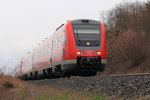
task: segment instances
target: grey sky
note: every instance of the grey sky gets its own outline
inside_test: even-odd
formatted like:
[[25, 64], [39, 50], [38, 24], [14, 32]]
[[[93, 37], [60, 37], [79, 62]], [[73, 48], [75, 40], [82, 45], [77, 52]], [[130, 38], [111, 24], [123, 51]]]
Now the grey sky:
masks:
[[[0, 0], [0, 67], [4, 64], [13, 62], [17, 62], [19, 58], [26, 54], [27, 52], [31, 50], [39, 43], [45, 38], [50, 36], [54, 31], [57, 27], [64, 23], [68, 20], [86, 18], [98, 20], [100, 19], [100, 12], [105, 10], [106, 11], [112, 8], [117, 4], [123, 1], [121, 0]], [[128, 1], [136, 1], [134, 0], [125, 0]], [[146, 0], [137, 0], [140, 1], [148, 1]]]

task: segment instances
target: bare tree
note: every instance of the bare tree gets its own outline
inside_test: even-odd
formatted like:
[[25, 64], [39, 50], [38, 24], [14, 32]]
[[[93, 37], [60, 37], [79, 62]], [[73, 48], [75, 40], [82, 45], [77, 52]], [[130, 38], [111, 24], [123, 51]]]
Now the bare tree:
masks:
[[117, 5], [112, 9], [108, 11], [101, 13], [100, 19], [105, 23], [107, 32], [107, 41], [109, 61], [108, 62], [109, 68], [111, 65], [110, 71], [113, 71], [120, 68], [123, 72], [126, 67], [133, 68], [140, 66], [145, 66], [145, 68], [149, 69], [150, 65], [149, 60], [150, 62], [150, 44], [149, 46], [150, 40], [150, 19], [149, 21], [150, 15], [150, 2], [145, 2], [147, 3], [141, 2], [137, 2], [139, 1], [133, 2], [129, 2], [125, 1]]

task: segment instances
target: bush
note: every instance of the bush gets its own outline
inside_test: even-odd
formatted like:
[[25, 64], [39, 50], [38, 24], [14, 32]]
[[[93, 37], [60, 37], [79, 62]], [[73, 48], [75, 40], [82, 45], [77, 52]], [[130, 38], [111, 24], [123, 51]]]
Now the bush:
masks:
[[145, 34], [141, 32], [137, 33], [134, 31], [130, 31], [132, 30], [125, 32], [124, 32], [118, 36], [117, 40], [115, 41], [114, 48], [115, 54], [115, 58], [117, 61], [124, 62], [124, 61], [128, 62], [129, 66], [132, 67], [136, 67], [142, 63], [146, 58], [146, 54], [145, 41]]
[[139, 73], [145, 72], [148, 70], [150, 71], [149, 69], [150, 65], [150, 44], [149, 46], [150, 40], [150, 19], [149, 21], [150, 15], [150, 2], [145, 3], [143, 2], [139, 2], [135, 1], [137, 2], [124, 2], [120, 4], [119, 4], [114, 8], [104, 13], [104, 11], [102, 16], [103, 17], [101, 17], [104, 22], [106, 26], [107, 34], [108, 54], [108, 61], [105, 73], [109, 74], [118, 73], [130, 73], [131, 70], [134, 70], [135, 73], [137, 69]]

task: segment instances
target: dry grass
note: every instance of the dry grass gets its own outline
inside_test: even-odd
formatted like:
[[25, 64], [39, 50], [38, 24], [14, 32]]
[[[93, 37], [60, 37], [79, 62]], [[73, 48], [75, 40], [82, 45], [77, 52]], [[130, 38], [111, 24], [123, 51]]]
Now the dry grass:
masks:
[[[20, 80], [10, 77], [11, 76], [0, 75], [0, 100], [13, 100], [14, 97], [13, 96], [14, 92], [12, 91], [14, 90], [20, 86], [21, 86], [22, 82]], [[10, 94], [12, 95], [9, 95]]]
[[73, 91], [68, 89], [64, 90], [58, 89], [52, 87], [46, 86], [36, 86], [25, 82], [15, 78], [13, 78], [9, 76], [0, 75], [0, 100], [109, 100], [109, 98], [105, 96], [96, 96], [88, 94], [85, 94], [82, 92]]
[[[123, 99], [118, 99], [112, 96], [113, 97], [103, 96], [98, 96], [94, 95], [94, 93], [86, 94], [83, 92], [79, 92], [68, 89], [63, 90], [54, 88], [55, 87], [43, 86], [38, 86], [30, 84], [15, 78], [13, 78], [9, 76], [0, 75], [0, 100], [121, 100]], [[131, 100], [145, 100], [150, 97], [146, 96], [143, 96], [145, 97], [136, 98], [128, 99]]]

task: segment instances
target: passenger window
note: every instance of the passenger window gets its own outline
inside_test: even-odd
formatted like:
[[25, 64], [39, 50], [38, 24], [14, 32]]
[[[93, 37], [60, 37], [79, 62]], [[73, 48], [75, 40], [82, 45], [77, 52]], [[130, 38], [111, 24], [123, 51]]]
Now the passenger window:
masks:
[[61, 45], [61, 39], [62, 38], [58, 37], [58, 49]]
[[66, 39], [65, 30], [64, 29], [63, 34], [62, 38], [63, 36], [62, 41], [63, 39], [62, 45], [65, 46], [66, 44]]

